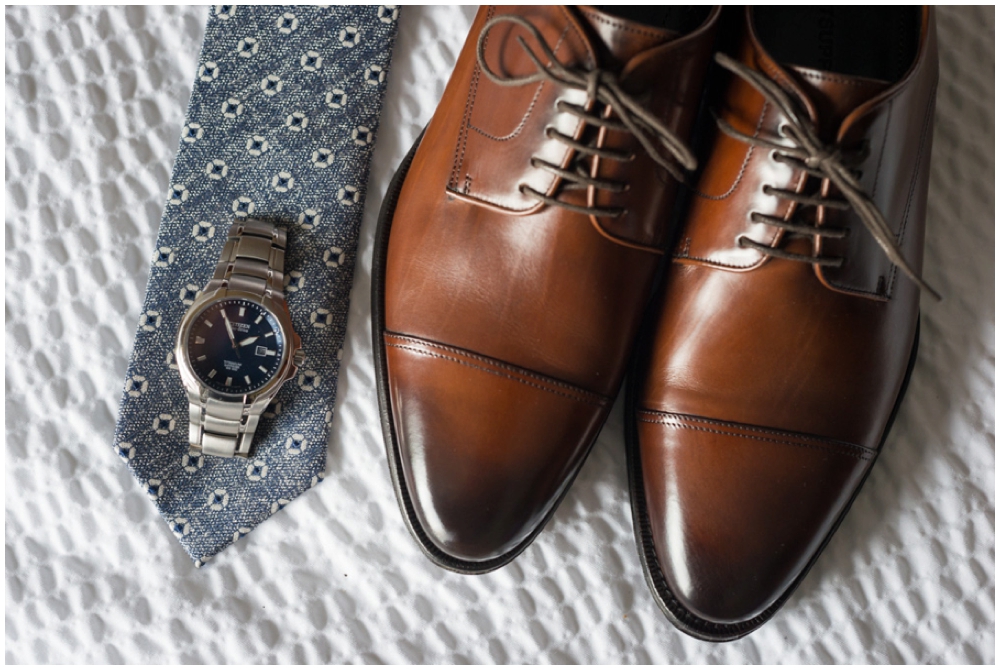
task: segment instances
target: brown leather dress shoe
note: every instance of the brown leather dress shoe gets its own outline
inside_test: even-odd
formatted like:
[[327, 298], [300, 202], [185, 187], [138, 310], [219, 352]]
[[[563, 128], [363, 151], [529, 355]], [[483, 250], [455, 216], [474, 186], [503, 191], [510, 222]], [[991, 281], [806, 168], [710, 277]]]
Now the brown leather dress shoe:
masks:
[[916, 353], [921, 262], [937, 69], [934, 11], [910, 7], [779, 7], [747, 9], [731, 58], [719, 55], [719, 97], [712, 104], [719, 131], [708, 138], [703, 168], [651, 321], [629, 385], [629, 464], [636, 537], [649, 584], [661, 608], [678, 627], [697, 638], [720, 641], [742, 637], [767, 621], [799, 584], [843, 518], [877, 457], [903, 394]]
[[613, 404], [666, 242], [667, 225], [681, 171], [695, 166], [687, 145], [711, 55], [718, 10], [695, 8], [636, 9], [620, 16], [590, 7], [482, 7], [434, 117], [395, 176], [381, 213], [373, 269], [373, 334], [380, 407], [392, 478], [406, 523], [427, 555], [443, 567], [473, 574], [498, 568], [523, 551], [551, 515], [582, 464]]

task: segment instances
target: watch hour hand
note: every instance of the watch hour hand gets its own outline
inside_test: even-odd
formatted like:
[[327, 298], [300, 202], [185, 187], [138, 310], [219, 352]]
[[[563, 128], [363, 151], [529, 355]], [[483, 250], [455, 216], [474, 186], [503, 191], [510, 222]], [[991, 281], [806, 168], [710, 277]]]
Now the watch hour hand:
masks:
[[251, 344], [259, 339], [259, 336], [252, 336], [244, 339], [237, 343], [239, 347], [242, 347]]

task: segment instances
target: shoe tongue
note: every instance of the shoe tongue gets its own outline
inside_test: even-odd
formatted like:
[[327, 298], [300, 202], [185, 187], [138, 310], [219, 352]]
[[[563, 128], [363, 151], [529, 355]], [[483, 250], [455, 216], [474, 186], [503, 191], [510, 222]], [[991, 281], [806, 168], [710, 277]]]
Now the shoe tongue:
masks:
[[594, 32], [598, 39], [594, 40], [594, 47], [599, 53], [602, 66], [618, 69], [622, 67], [637, 55], [649, 49], [671, 41], [680, 36], [679, 32], [630, 20], [609, 14], [592, 7], [580, 8], [582, 19]]
[[787, 65], [786, 69], [795, 79], [797, 83], [814, 104], [818, 117], [820, 137], [825, 141], [832, 142], [845, 118], [858, 107], [890, 87], [889, 82], [828, 72], [797, 66]]

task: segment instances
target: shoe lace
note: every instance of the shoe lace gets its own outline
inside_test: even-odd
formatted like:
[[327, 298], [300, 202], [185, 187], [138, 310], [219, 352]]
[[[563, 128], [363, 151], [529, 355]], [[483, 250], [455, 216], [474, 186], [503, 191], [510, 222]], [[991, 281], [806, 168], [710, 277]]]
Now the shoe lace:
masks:
[[[771, 150], [775, 160], [788, 164], [817, 178], [829, 180], [843, 196], [843, 200], [817, 194], [811, 195], [765, 186], [764, 192], [805, 206], [847, 210], [852, 209], [892, 263], [921, 288], [940, 300], [940, 295], [921, 278], [905, 259], [893, 233], [879, 209], [858, 181], [858, 174], [854, 169], [867, 155], [867, 145], [857, 151], [847, 152], [836, 146], [825, 145], [819, 138], [812, 123], [802, 116], [797, 106], [786, 92], [764, 75], [721, 53], [716, 53], [715, 59], [718, 64], [744, 80], [761, 94], [768, 103], [776, 107], [787, 119], [779, 127], [780, 136], [792, 142], [792, 146], [770, 139], [751, 136], [737, 130], [717, 114], [716, 121], [720, 130], [735, 139]], [[787, 231], [794, 237], [844, 238], [848, 233], [847, 229], [828, 226], [816, 226], [800, 219], [788, 220], [753, 212], [750, 217], [754, 222], [768, 224]], [[840, 267], [845, 259], [794, 253], [754, 241], [741, 235], [738, 242], [741, 247], [748, 247], [770, 256], [828, 267]]]
[[[559, 111], [574, 115], [590, 126], [628, 132], [635, 137], [653, 160], [679, 181], [684, 182], [684, 175], [678, 164], [688, 170], [694, 170], [697, 164], [693, 154], [679, 137], [633, 97], [621, 89], [617, 76], [599, 68], [586, 70], [565, 66], [559, 61], [539, 30], [529, 21], [517, 15], [500, 15], [487, 22], [478, 37], [477, 58], [480, 69], [491, 82], [504, 87], [522, 86], [539, 82], [550, 82], [587, 92], [587, 103], [579, 106], [559, 99], [556, 106]], [[562, 179], [562, 191], [577, 190], [592, 187], [618, 193], [628, 190], [628, 185], [620, 181], [591, 176], [586, 164], [587, 159], [595, 157], [624, 162], [635, 160], [634, 152], [597, 147], [595, 138], [588, 142], [582, 142], [549, 126], [545, 130], [546, 137], [560, 141], [577, 153], [568, 170], [537, 157], [531, 159], [531, 166], [546, 171]], [[516, 40], [537, 69], [535, 73], [519, 77], [504, 77], [494, 72], [488, 65], [485, 58], [486, 39], [491, 29], [501, 23], [514, 23], [524, 28], [537, 42], [541, 57], [530, 47], [521, 35]], [[625, 213], [626, 209], [578, 205], [545, 194], [525, 184], [520, 184], [519, 191], [546, 204], [597, 217], [616, 217]], [[605, 117], [590, 111], [598, 103], [611, 108], [617, 118]]]

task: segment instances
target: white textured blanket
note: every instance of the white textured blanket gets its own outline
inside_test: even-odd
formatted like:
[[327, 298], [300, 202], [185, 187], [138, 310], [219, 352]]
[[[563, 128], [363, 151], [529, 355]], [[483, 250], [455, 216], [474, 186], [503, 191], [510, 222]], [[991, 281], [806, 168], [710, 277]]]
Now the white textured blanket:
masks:
[[673, 662], [994, 662], [995, 627], [994, 114], [994, 10], [943, 7], [939, 14], [941, 61], [925, 276], [948, 297], [943, 303], [924, 302], [921, 350], [908, 395], [884, 452], [847, 519], [807, 579], [773, 621], [744, 640], [718, 646], [679, 634], [657, 610], [641, 575], [629, 513], [620, 405], [616, 408], [583, 471], [556, 515], [534, 544], [512, 564], [488, 576], [463, 578], [427, 562], [404, 528], [388, 476], [377, 412], [369, 322], [370, 263], [376, 214], [392, 172], [435, 108], [474, 13], [474, 8], [404, 8], [369, 191], [325, 481], [200, 570], [196, 570], [110, 446], [123, 378], [208, 9], [204, 8], [7, 8], [5, 30], [6, 289], [5, 482], [6, 661], [10, 662]]

